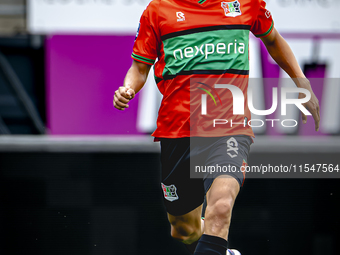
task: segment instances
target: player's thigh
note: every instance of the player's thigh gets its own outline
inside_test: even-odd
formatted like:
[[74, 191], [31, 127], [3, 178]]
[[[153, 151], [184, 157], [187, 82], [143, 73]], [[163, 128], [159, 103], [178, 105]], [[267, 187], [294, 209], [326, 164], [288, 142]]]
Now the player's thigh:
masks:
[[214, 166], [216, 170], [212, 173], [206, 173], [204, 180], [205, 192], [207, 193], [215, 179], [221, 176], [229, 177], [233, 178], [237, 180], [240, 186], [242, 186], [245, 179], [246, 178], [244, 168], [247, 164], [251, 145], [252, 141], [251, 137], [247, 136], [239, 135], [241, 136], [235, 136], [223, 137], [214, 142], [209, 152], [209, 154], [205, 162], [205, 166]]
[[204, 180], [205, 189], [206, 193], [207, 207], [205, 216], [208, 218], [212, 216], [217, 217], [225, 215], [231, 215], [231, 211], [238, 193], [243, 183], [245, 176], [245, 172], [241, 170], [248, 160], [249, 152], [252, 139], [247, 136], [231, 136], [227, 137], [223, 137], [215, 141], [209, 152], [209, 155], [206, 160], [205, 164], [208, 166], [216, 166], [216, 172], [207, 174]]
[[178, 139], [161, 139], [161, 154], [162, 172], [161, 183], [164, 199], [164, 204], [168, 213], [173, 216], [178, 216], [180, 217], [188, 214], [188, 217], [195, 213], [193, 211], [203, 204], [205, 193], [203, 181], [202, 179], [198, 179], [190, 178], [190, 159], [191, 155], [190, 148], [190, 138], [180, 138]]

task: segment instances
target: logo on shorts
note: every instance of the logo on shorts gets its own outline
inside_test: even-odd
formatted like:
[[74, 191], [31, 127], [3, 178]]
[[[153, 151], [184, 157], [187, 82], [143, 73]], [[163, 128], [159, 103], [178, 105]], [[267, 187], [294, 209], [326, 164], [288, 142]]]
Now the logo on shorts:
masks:
[[221, 6], [224, 10], [225, 16], [230, 17], [234, 17], [238, 16], [242, 14], [241, 12], [240, 5], [239, 1], [235, 0], [237, 1], [227, 2], [221, 2]]
[[232, 158], [233, 158], [237, 157], [238, 153], [238, 144], [237, 140], [233, 137], [232, 137], [226, 142], [227, 144], [227, 148], [228, 146], [227, 152], [228, 152], [227, 154]]
[[178, 200], [179, 198], [176, 192], [177, 190], [177, 188], [173, 185], [167, 186], [162, 183], [161, 182], [161, 186], [164, 194], [164, 198], [171, 202], [175, 200]]

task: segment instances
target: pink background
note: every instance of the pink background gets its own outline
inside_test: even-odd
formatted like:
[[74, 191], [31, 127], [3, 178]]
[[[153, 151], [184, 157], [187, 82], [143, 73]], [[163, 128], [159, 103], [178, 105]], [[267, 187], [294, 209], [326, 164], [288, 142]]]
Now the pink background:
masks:
[[55, 35], [46, 39], [47, 97], [47, 125], [51, 134], [138, 134], [136, 127], [136, 121], [138, 100], [138, 96], [130, 103], [130, 107], [123, 112], [116, 110], [113, 106], [113, 98], [114, 92], [118, 87], [122, 85], [126, 73], [132, 62], [130, 57], [134, 40], [134, 36], [107, 36]]

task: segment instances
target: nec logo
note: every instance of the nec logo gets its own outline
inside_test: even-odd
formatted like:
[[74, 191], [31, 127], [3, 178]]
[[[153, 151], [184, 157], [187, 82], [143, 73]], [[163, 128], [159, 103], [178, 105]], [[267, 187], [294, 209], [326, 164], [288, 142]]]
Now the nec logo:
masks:
[[184, 13], [180, 12], [176, 12], [177, 22], [181, 21], [185, 21], [185, 17]]

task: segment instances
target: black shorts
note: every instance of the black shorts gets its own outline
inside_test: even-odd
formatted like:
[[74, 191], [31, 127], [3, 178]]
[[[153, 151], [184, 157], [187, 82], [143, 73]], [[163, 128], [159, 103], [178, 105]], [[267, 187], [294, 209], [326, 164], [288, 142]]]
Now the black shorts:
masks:
[[205, 195], [216, 178], [221, 175], [225, 175], [235, 178], [242, 187], [246, 173], [241, 168], [247, 165], [249, 152], [252, 141], [251, 137], [243, 135], [237, 136], [216, 137], [210, 138], [206, 137], [180, 138], [160, 138], [161, 147], [162, 179], [161, 184], [164, 196], [164, 202], [168, 213], [175, 216], [186, 214], [199, 206], [203, 203]]

